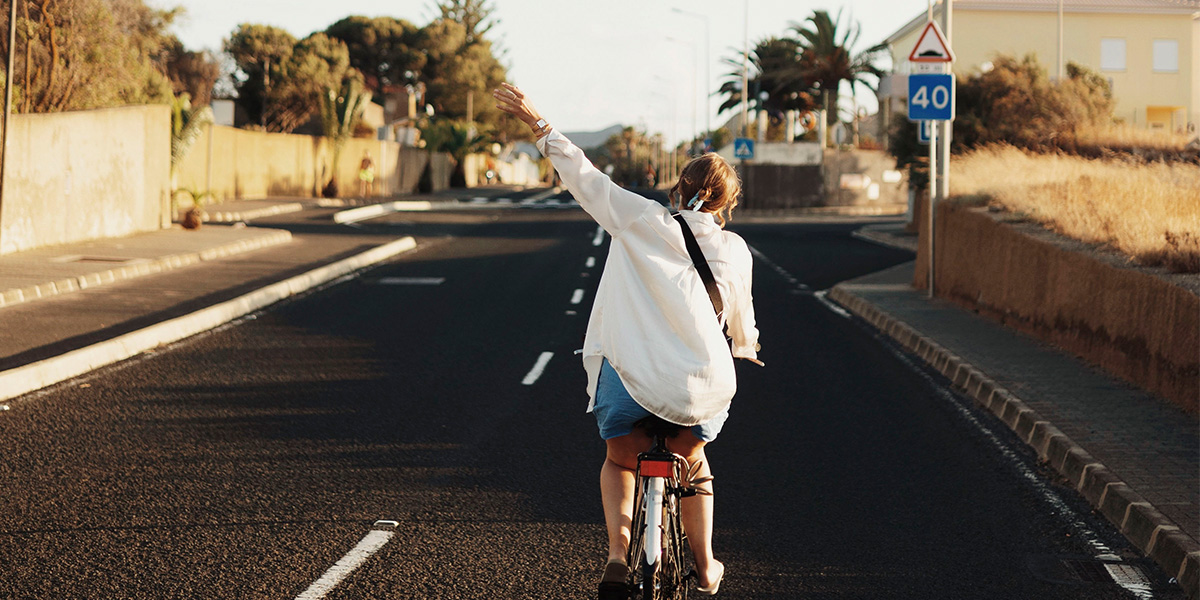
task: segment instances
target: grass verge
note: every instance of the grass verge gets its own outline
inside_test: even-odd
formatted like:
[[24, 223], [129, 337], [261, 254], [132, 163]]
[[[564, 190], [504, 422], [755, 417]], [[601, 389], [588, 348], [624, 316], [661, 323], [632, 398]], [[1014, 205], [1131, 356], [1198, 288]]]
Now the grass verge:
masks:
[[951, 161], [952, 179], [955, 195], [962, 197], [983, 197], [991, 205], [1026, 216], [1048, 228], [1071, 238], [1112, 247], [1145, 266], [1162, 266], [1177, 272], [1200, 273], [1200, 166], [1184, 163], [1150, 163], [1128, 160], [1082, 158], [1073, 156], [1032, 154], [1009, 146], [999, 145], [974, 150]]

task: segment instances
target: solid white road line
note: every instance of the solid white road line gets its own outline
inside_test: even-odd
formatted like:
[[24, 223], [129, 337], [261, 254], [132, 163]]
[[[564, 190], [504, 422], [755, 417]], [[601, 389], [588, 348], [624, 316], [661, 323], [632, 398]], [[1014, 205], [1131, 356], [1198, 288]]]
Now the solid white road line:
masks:
[[595, 266], [595, 258], [593, 257], [588, 257], [587, 261], [586, 262], [586, 266], [587, 268], [591, 268]]
[[323, 574], [320, 579], [299, 595], [294, 600], [319, 600], [323, 598], [339, 583], [360, 566], [369, 558], [380, 549], [394, 536], [395, 532], [391, 531], [372, 530], [352, 549], [340, 560]]
[[552, 357], [554, 352], [542, 352], [532, 368], [522, 381], [522, 385], [533, 385], [542, 374], [546, 366]]
[[574, 304], [578, 304], [582, 301], [584, 294], [584, 289], [576, 289], [573, 294], [571, 300], [571, 304], [576, 305]]
[[377, 280], [376, 283], [382, 285], [439, 285], [445, 281], [445, 277], [384, 277]]
[[20, 367], [0, 371], [0, 400], [7, 400], [58, 383], [217, 327], [275, 303], [331, 281], [355, 276], [354, 272], [416, 247], [415, 238], [405, 237], [359, 254], [270, 285], [238, 297], [189, 314], [155, 324], [114, 338]]
[[826, 296], [829, 290], [822, 290], [814, 293], [813, 296], [815, 297], [828, 308], [843, 318], [850, 319], [852, 315], [847, 311], [833, 302], [827, 299]]
[[603, 239], [605, 232], [602, 227], [598, 226], [596, 233], [593, 239], [593, 246], [600, 246], [603, 241]]

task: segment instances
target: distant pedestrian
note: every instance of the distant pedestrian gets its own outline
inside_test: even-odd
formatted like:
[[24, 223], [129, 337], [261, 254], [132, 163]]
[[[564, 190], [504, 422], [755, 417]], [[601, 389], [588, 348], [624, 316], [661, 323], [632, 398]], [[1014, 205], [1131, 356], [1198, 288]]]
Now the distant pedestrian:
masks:
[[374, 164], [369, 151], [364, 151], [363, 157], [360, 163], [360, 167], [358, 175], [359, 179], [359, 193], [360, 197], [367, 198], [373, 196]]
[[[543, 119], [517, 87], [504, 84], [492, 93], [499, 109], [518, 118], [534, 130], [539, 151], [549, 158], [567, 188], [583, 208], [612, 238], [607, 263], [599, 284], [584, 340], [583, 358], [591, 404], [608, 451], [601, 473], [601, 490], [609, 543], [608, 560], [599, 588], [601, 595], [620, 596], [630, 569], [627, 561], [638, 454], [650, 448], [652, 439], [636, 423], [652, 415], [684, 427], [667, 445], [698, 468], [697, 479], [711, 475], [703, 447], [718, 436], [737, 386], [732, 357], [757, 362], [758, 339], [751, 293], [752, 256], [744, 240], [723, 228], [736, 204], [741, 188], [735, 171], [719, 155], [708, 153], [689, 162], [668, 194], [672, 207], [679, 210], [683, 223], [674, 219], [671, 209], [619, 186], [591, 164], [582, 151]], [[713, 496], [700, 494], [681, 500], [682, 519], [693, 553], [700, 594], [716, 594], [725, 566], [714, 558], [711, 547]], [[687, 249], [682, 225], [692, 232], [715, 278], [720, 299], [711, 298]], [[697, 486], [711, 493], [711, 482]], [[714, 318], [717, 301], [724, 307]], [[728, 343], [722, 329], [726, 328], [732, 343]]]

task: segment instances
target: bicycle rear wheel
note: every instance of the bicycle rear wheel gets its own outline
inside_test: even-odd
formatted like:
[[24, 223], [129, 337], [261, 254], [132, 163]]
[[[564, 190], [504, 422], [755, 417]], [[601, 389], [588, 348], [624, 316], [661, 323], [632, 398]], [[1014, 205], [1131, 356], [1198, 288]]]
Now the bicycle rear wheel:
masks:
[[[654, 506], [647, 506], [645, 491], [640, 489], [635, 510], [634, 523], [637, 541], [631, 544], [630, 565], [637, 565], [636, 569], [631, 569], [631, 590], [634, 597], [643, 600], [685, 600], [687, 596], [686, 547], [686, 536], [683, 530], [679, 512], [679, 496], [669, 492], [661, 496], [662, 500]], [[662, 518], [650, 520], [662, 523], [656, 532], [646, 532], [646, 511], [657, 510]], [[648, 558], [645, 549], [648, 542], [652, 547], [657, 544], [660, 549], [654, 557]], [[659, 540], [646, 540], [645, 535], [659, 535]]]

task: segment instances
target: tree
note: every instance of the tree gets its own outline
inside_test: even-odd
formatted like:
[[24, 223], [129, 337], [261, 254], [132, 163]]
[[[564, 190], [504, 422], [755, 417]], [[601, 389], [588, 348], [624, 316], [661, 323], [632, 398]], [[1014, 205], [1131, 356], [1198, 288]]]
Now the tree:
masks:
[[236, 61], [239, 70], [235, 74], [238, 102], [265, 131], [291, 132], [317, 114], [320, 96], [326, 88], [340, 86], [349, 68], [349, 54], [346, 44], [319, 31], [297, 42], [287, 31], [271, 26], [242, 24], [225, 43], [226, 50]]
[[423, 138], [426, 142], [426, 148], [435, 152], [448, 152], [455, 161], [455, 169], [451, 177], [451, 186], [456, 187], [465, 187], [465, 158], [470, 154], [484, 150], [488, 141], [486, 136], [479, 134], [474, 124], [459, 120], [439, 119], [424, 125], [421, 129]]
[[356, 71], [351, 70], [337, 89], [328, 85], [321, 96], [320, 110], [323, 133], [330, 141], [332, 148], [331, 178], [323, 193], [326, 197], [336, 197], [338, 188], [337, 175], [341, 154], [347, 141], [351, 138], [372, 96], [371, 91], [364, 89], [363, 77]]
[[[475, 42], [468, 41], [468, 29], [460, 23], [438, 18], [422, 30], [421, 49], [428, 58], [420, 77], [426, 88], [426, 100], [435, 107], [435, 115], [453, 120], [466, 120], [469, 116], [484, 129], [491, 131], [502, 141], [529, 139], [529, 129], [514, 119], [506, 118], [491, 102], [490, 91], [507, 79], [506, 69], [493, 54], [491, 43], [479, 37]], [[474, 115], [468, 115], [468, 104], [472, 105]]]
[[[157, 61], [167, 36], [165, 30], [179, 12], [151, 9], [140, 0], [27, 0], [19, 6], [17, 26], [17, 52], [14, 65], [14, 95], [19, 112], [52, 112], [146, 103], [167, 103], [172, 97], [170, 86]], [[7, 31], [9, 14], [6, 9], [0, 17], [0, 27]], [[7, 36], [0, 36], [0, 48], [6, 55], [9, 51]]]
[[375, 93], [382, 93], [388, 86], [411, 84], [425, 65], [426, 57], [420, 50], [421, 30], [410, 22], [390, 17], [371, 18], [360, 16], [351, 16], [339, 20], [325, 30], [325, 34], [345, 43], [349, 52], [350, 66], [362, 73], [365, 85]]
[[178, 39], [172, 36], [167, 45], [165, 62], [166, 72], [176, 96], [187, 93], [197, 106], [210, 105], [214, 87], [220, 75], [220, 64], [207, 52], [199, 52], [186, 50]]
[[[819, 93], [821, 105], [826, 112], [827, 126], [837, 121], [837, 104], [842, 82], [849, 82], [852, 95], [860, 84], [872, 92], [883, 73], [874, 63], [886, 52], [887, 46], [883, 42], [856, 54], [852, 50], [862, 32], [858, 23], [847, 23], [844, 29], [838, 31], [841, 24], [841, 11], [836, 18], [831, 18], [826, 10], [817, 10], [802, 24], [793, 24], [792, 30], [798, 37], [797, 42], [803, 55], [799, 68], [803, 77], [812, 82]], [[874, 78], [876, 85], [871, 83], [870, 78]]]
[[277, 70], [284, 61], [291, 57], [296, 41], [290, 33], [278, 27], [254, 24], [240, 24], [224, 44], [224, 49], [235, 61], [237, 70], [233, 75], [235, 89], [237, 93], [237, 104], [250, 116], [251, 120], [267, 129], [266, 98], [271, 85], [272, 65]]
[[[791, 110], [807, 111], [816, 108], [815, 93], [804, 62], [806, 57], [801, 54], [798, 41], [786, 38], [769, 37], [756, 43], [748, 58], [753, 75], [748, 78], [748, 99], [753, 106], [767, 111], [776, 120], [782, 118], [784, 112]], [[719, 107], [719, 113], [737, 109], [741, 102], [742, 68], [741, 52], [735, 57], [727, 57], [723, 61], [732, 68], [716, 94], [727, 96]], [[763, 91], [768, 94], [764, 101], [760, 95]]]
[[488, 0], [435, 0], [435, 8], [439, 11], [441, 19], [458, 23], [464, 27], [466, 43], [473, 44], [483, 40], [486, 33], [492, 29], [499, 20], [490, 19], [495, 7], [489, 5]]

